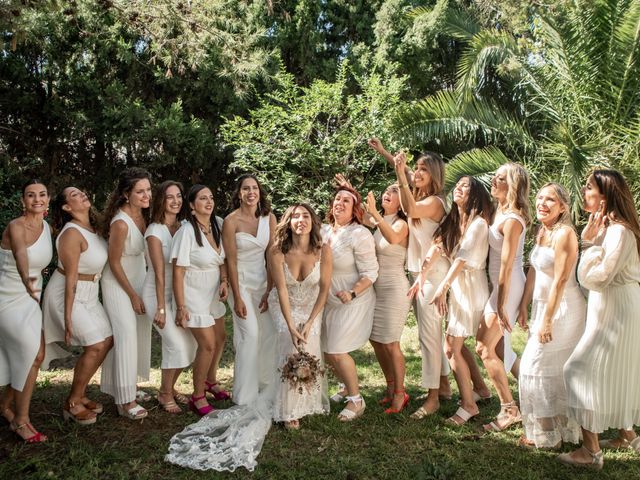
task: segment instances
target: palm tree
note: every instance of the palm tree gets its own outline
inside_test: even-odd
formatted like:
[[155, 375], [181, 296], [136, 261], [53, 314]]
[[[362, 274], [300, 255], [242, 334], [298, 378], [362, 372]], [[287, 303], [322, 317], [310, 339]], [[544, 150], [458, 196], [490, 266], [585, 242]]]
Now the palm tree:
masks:
[[[463, 147], [451, 160], [447, 177], [449, 186], [461, 172], [486, 178], [495, 168], [509, 159], [523, 163], [533, 175], [535, 185], [550, 179], [559, 181], [569, 189], [573, 200], [572, 211], [577, 219], [580, 202], [580, 189], [589, 170], [595, 166], [610, 166], [638, 176], [638, 155], [640, 148], [640, 0], [574, 0], [560, 18], [532, 17], [529, 38], [520, 38], [499, 28], [481, 28], [468, 14], [449, 8], [443, 18], [446, 33], [467, 45], [459, 61], [457, 81], [454, 89], [443, 91], [407, 107], [395, 120], [395, 128], [402, 138], [413, 145], [442, 140], [474, 146], [470, 149]], [[433, 15], [431, 11], [417, 9], [412, 15]]]

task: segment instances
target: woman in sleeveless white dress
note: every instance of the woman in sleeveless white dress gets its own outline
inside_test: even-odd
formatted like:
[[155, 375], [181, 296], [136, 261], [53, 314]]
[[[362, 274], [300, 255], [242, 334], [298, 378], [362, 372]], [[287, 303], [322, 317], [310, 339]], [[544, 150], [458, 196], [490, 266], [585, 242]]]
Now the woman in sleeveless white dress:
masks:
[[76, 363], [70, 393], [63, 407], [63, 417], [84, 425], [95, 423], [98, 413], [103, 412], [103, 406], [86, 398], [86, 388], [113, 345], [111, 324], [99, 299], [99, 280], [108, 257], [107, 243], [97, 232], [97, 221], [91, 211], [91, 203], [84, 192], [74, 187], [67, 187], [53, 199], [51, 210], [55, 229], [59, 232], [55, 242], [58, 255], [58, 267], [48, 283], [43, 300], [44, 328], [44, 338], [48, 351], [54, 342], [64, 342], [68, 345], [82, 346], [84, 351]]
[[114, 347], [106, 357], [101, 374], [101, 391], [113, 396], [120, 415], [133, 420], [147, 417], [147, 411], [136, 403], [136, 380], [148, 381], [150, 368], [151, 324], [145, 314], [145, 308], [141, 296], [146, 270], [144, 255], [145, 245], [143, 233], [146, 228], [151, 197], [151, 184], [148, 172], [138, 168], [131, 168], [121, 172], [117, 187], [110, 197], [105, 216], [105, 236], [108, 236], [109, 258], [101, 280], [103, 303], [112, 325], [114, 342]]
[[215, 323], [222, 322], [226, 311], [223, 301], [227, 299], [227, 281], [220, 281], [227, 278], [227, 269], [225, 263], [225, 253], [221, 243], [222, 218], [215, 216], [213, 195], [210, 188], [197, 184], [191, 187], [188, 195], [189, 209], [187, 219], [175, 236], [171, 253], [174, 279], [173, 291], [176, 308], [176, 324], [190, 331], [198, 344], [193, 365], [193, 393], [189, 402], [189, 407], [201, 416], [210, 413], [213, 409], [206, 399], [207, 378], [215, 377], [216, 338]]
[[531, 253], [531, 266], [527, 275], [527, 281], [520, 308], [520, 317], [527, 318], [527, 306], [532, 300], [530, 336], [522, 356], [519, 380], [519, 393], [520, 407], [525, 434], [520, 443], [540, 448], [555, 448], [562, 442], [578, 443], [580, 438], [580, 427], [574, 420], [567, 418], [567, 398], [564, 383], [563, 368], [583, 333], [585, 324], [586, 302], [574, 275], [578, 256], [578, 240], [571, 222], [569, 196], [559, 184], [549, 183], [541, 188], [536, 198], [536, 214], [541, 226], [534, 248]]
[[180, 221], [183, 217], [183, 188], [180, 183], [168, 180], [157, 186], [154, 197], [150, 224], [145, 233], [147, 271], [142, 290], [142, 298], [148, 319], [152, 322], [162, 341], [161, 382], [157, 399], [167, 413], [179, 413], [181, 409], [176, 402], [176, 397], [183, 400], [184, 396], [175, 391], [175, 385], [182, 370], [191, 364], [195, 355], [196, 344], [192, 335], [186, 330], [176, 325], [173, 303], [173, 269], [171, 261], [171, 251], [173, 238], [180, 226]]
[[[564, 367], [565, 384], [567, 391], [568, 416], [581, 425], [584, 443], [582, 448], [568, 454], [561, 455], [559, 459], [566, 463], [602, 468], [603, 458], [600, 448], [633, 449], [640, 453], [640, 440], [632, 428], [640, 423], [640, 377], [636, 371], [640, 361], [640, 323], [637, 315], [640, 310], [640, 226], [632, 195], [624, 178], [619, 172], [611, 170], [595, 170], [587, 181], [584, 191], [584, 209], [592, 215], [582, 234], [584, 250], [578, 268], [578, 278], [582, 286], [589, 290], [586, 326], [584, 334]], [[598, 443], [598, 434], [610, 428], [618, 428], [618, 438]]]
[[229, 299], [233, 314], [235, 355], [233, 397], [235, 404], [242, 405], [253, 403], [257, 398], [259, 393], [274, 385], [275, 357], [275, 329], [268, 308], [268, 295], [272, 287], [272, 281], [266, 266], [265, 252], [271, 244], [276, 222], [265, 192], [254, 175], [248, 174], [240, 176], [231, 200], [235, 209], [225, 218], [223, 230], [223, 243], [226, 254], [231, 291]]
[[521, 420], [520, 412], [509, 388], [506, 372], [511, 371], [517, 379], [518, 362], [510, 344], [510, 333], [515, 323], [524, 288], [525, 280], [523, 269], [523, 257], [524, 243], [529, 216], [529, 177], [527, 171], [520, 165], [513, 162], [500, 166], [492, 179], [491, 194], [498, 204], [497, 212], [489, 231], [489, 275], [492, 286], [491, 295], [484, 311], [484, 316], [477, 333], [477, 350], [500, 399], [501, 409], [495, 421], [484, 426], [486, 430], [502, 430]]
[[12, 430], [29, 444], [46, 441], [47, 437], [34, 429], [29, 420], [29, 407], [37, 376], [38, 369], [44, 357], [44, 343], [42, 337], [42, 314], [39, 303], [43, 269], [50, 263], [53, 253], [49, 225], [42, 219], [49, 203], [49, 197], [46, 186], [36, 179], [25, 184], [22, 192], [23, 216], [11, 221], [3, 233], [0, 248], [0, 385], [6, 385], [2, 395], [2, 414], [9, 423]]
[[409, 229], [406, 221], [406, 217], [400, 208], [399, 189], [397, 183], [387, 187], [382, 196], [383, 217], [377, 210], [373, 193], [369, 192], [365, 207], [376, 226], [374, 237], [379, 268], [378, 277], [374, 285], [376, 296], [373, 324], [370, 340], [386, 380], [387, 388], [385, 397], [380, 401], [381, 405], [390, 405], [384, 413], [398, 413], [405, 407], [409, 400], [404, 384], [405, 374], [405, 359], [400, 347], [400, 340], [410, 306], [410, 301], [406, 294], [410, 286], [405, 271]]
[[[446, 212], [443, 196], [445, 164], [437, 153], [428, 153], [421, 155], [416, 162], [416, 167], [411, 179], [407, 178], [406, 158], [403, 152], [394, 157], [394, 165], [400, 188], [401, 205], [408, 218], [409, 233], [407, 265], [414, 281], [418, 278], [425, 257], [433, 242], [433, 235]], [[415, 296], [414, 308], [418, 326], [418, 332], [422, 361], [422, 387], [428, 390], [425, 402], [411, 417], [415, 419], [420, 419], [439, 410], [439, 397], [450, 398], [451, 392], [448, 377], [450, 369], [443, 347], [443, 318], [434, 306], [429, 303], [449, 268], [449, 264], [445, 257], [439, 255], [431, 265], [429, 275], [420, 293]], [[410, 188], [410, 181], [413, 186], [413, 193]]]
[[363, 414], [366, 405], [359, 391], [356, 365], [349, 353], [361, 347], [368, 341], [372, 327], [375, 304], [375, 293], [372, 286], [377, 278], [378, 268], [373, 237], [369, 231], [361, 224], [364, 214], [360, 196], [353, 188], [343, 184], [338, 190], [331, 204], [328, 216], [330, 225], [324, 225], [322, 229], [323, 239], [331, 246], [333, 261], [331, 288], [325, 309], [322, 328], [322, 349], [325, 355], [325, 359], [334, 369], [337, 377], [344, 385], [344, 390], [331, 397], [338, 401], [344, 399], [347, 404], [338, 417], [342, 421], [350, 421]]
[[[489, 392], [474, 358], [464, 344], [466, 338], [475, 336], [489, 295], [487, 278], [485, 270], [488, 247], [488, 223], [493, 215], [493, 207], [488, 193], [483, 185], [475, 178], [463, 175], [458, 181], [453, 191], [453, 206], [434, 235], [437, 247], [452, 261], [451, 266], [435, 293], [431, 301], [443, 316], [448, 313], [448, 321], [446, 333], [446, 352], [451, 364], [461, 397], [460, 406], [454, 415], [448, 419], [449, 423], [460, 426], [479, 413], [476, 401], [489, 396]], [[428, 253], [428, 257], [435, 253]]]
[[[286, 363], [290, 355], [302, 349], [322, 361], [322, 353], [320, 336], [323, 311], [328, 295], [331, 282], [332, 260], [330, 246], [322, 244], [320, 220], [311, 207], [305, 204], [296, 204], [287, 209], [276, 229], [274, 244], [269, 253], [270, 268], [273, 274], [275, 286], [269, 297], [269, 306], [276, 329], [276, 365], [279, 369]], [[309, 415], [329, 412], [326, 380], [323, 376], [317, 384], [299, 390], [282, 380], [276, 390], [273, 413], [273, 421], [284, 422], [287, 428], [298, 429], [300, 418]]]

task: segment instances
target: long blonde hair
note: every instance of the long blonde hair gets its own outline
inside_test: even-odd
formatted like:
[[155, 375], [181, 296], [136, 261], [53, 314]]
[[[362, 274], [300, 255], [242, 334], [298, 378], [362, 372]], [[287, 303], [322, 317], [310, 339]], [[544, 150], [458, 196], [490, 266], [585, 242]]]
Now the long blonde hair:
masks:
[[[575, 227], [571, 218], [570, 203], [570, 197], [566, 189], [561, 185], [555, 182], [546, 182], [538, 191], [538, 196], [542, 190], [546, 188], [552, 188], [559, 202], [564, 206], [564, 210], [549, 231], [549, 240], [552, 241], [554, 233], [562, 226], [569, 226], [575, 233]], [[537, 235], [540, 235], [543, 230], [542, 225]]]
[[506, 207], [505, 211], [515, 213], [522, 217], [526, 225], [530, 225], [531, 219], [529, 209], [529, 201], [530, 181], [528, 173], [521, 164], [513, 162], [505, 163], [506, 173], [506, 179], [508, 188], [506, 198]]

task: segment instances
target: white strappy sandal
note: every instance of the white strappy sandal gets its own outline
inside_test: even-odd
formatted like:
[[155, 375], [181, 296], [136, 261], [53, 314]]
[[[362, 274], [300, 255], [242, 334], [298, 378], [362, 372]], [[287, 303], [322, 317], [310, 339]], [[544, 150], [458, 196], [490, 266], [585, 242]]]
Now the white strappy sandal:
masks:
[[356, 406], [360, 403], [360, 407], [355, 411], [345, 408], [338, 414], [338, 419], [343, 422], [347, 422], [352, 421], [361, 416], [362, 416], [366, 407], [366, 404], [362, 396], [360, 394], [353, 396], [345, 396], [344, 399], [345, 403], [351, 402]]
[[117, 405], [117, 410], [119, 415], [123, 417], [127, 418], [131, 420], [140, 420], [148, 416], [148, 412], [143, 406], [137, 405], [129, 409], [125, 409], [122, 405]]

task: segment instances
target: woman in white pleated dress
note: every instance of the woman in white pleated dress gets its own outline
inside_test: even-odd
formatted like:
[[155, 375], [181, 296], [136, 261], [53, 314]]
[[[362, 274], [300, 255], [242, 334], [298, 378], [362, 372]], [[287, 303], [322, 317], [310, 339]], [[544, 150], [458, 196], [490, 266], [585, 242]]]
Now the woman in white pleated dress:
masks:
[[64, 342], [68, 345], [83, 346], [83, 352], [76, 362], [70, 393], [63, 407], [63, 417], [83, 425], [95, 423], [98, 414], [104, 410], [102, 405], [87, 398], [86, 391], [89, 382], [104, 360], [113, 343], [111, 324], [99, 299], [99, 280], [108, 258], [107, 244], [98, 231], [98, 219], [85, 192], [71, 186], [62, 190], [54, 199], [51, 206], [54, 227], [57, 232], [56, 247], [58, 254], [58, 266], [47, 286], [43, 300], [44, 336], [48, 351], [54, 342]]
[[222, 219], [215, 215], [213, 194], [207, 186], [197, 184], [191, 187], [188, 197], [187, 221], [180, 228], [174, 238], [171, 253], [173, 265], [173, 291], [176, 311], [175, 324], [190, 331], [198, 344], [193, 364], [193, 393], [189, 402], [189, 407], [201, 416], [210, 413], [213, 409], [206, 399], [206, 392], [211, 383], [207, 384], [207, 379], [215, 379], [217, 366], [216, 337], [215, 323], [222, 323], [226, 309], [222, 301], [226, 300], [228, 291], [227, 270], [225, 262], [225, 253], [221, 243], [222, 227]]
[[489, 229], [489, 275], [492, 288], [490, 297], [484, 309], [484, 316], [477, 333], [476, 349], [499, 396], [501, 409], [495, 420], [484, 426], [485, 430], [500, 431], [522, 420], [520, 412], [509, 388], [507, 372], [511, 371], [517, 379], [519, 360], [511, 348], [510, 333], [516, 321], [526, 279], [523, 269], [524, 242], [529, 219], [529, 177], [527, 172], [520, 164], [508, 163], [498, 168], [491, 183], [491, 195], [498, 203], [495, 217]]
[[371, 191], [368, 195], [365, 207], [376, 227], [374, 237], [379, 268], [378, 277], [374, 285], [376, 296], [376, 303], [370, 340], [386, 380], [387, 388], [385, 397], [380, 401], [380, 405], [389, 405], [385, 413], [398, 413], [403, 410], [409, 400], [404, 384], [405, 374], [405, 359], [399, 344], [410, 306], [410, 301], [406, 293], [410, 286], [405, 271], [409, 229], [406, 221], [406, 217], [400, 208], [399, 189], [397, 183], [387, 187], [382, 196], [383, 216], [377, 211], [375, 199]]
[[108, 238], [108, 263], [104, 271], [101, 283], [104, 307], [112, 324], [114, 347], [107, 356], [103, 365], [101, 379], [101, 391], [113, 396], [120, 415], [133, 420], [145, 418], [149, 412], [136, 402], [136, 398], [142, 398], [145, 392], [137, 391], [136, 380], [146, 381], [150, 377], [151, 323], [145, 314], [145, 307], [141, 297], [142, 287], [146, 273], [144, 232], [148, 223], [150, 202], [152, 198], [150, 176], [146, 170], [133, 167], [121, 172], [116, 189], [111, 195], [105, 211], [104, 236]]
[[[450, 362], [460, 393], [460, 406], [454, 415], [448, 419], [449, 423], [460, 426], [479, 413], [477, 401], [487, 396], [489, 391], [473, 357], [464, 344], [466, 338], [475, 336], [477, 332], [489, 294], [487, 277], [485, 269], [488, 252], [488, 230], [494, 211], [489, 195], [484, 186], [475, 177], [463, 176], [458, 181], [453, 191], [453, 203], [452, 208], [434, 235], [436, 242], [434, 249], [439, 247], [444, 255], [451, 260], [452, 265], [429, 302], [435, 305], [442, 316], [448, 315], [445, 344], [447, 356]], [[436, 254], [432, 251], [427, 257]]]
[[[415, 284], [427, 253], [433, 242], [433, 236], [446, 212], [443, 195], [445, 166], [440, 156], [435, 153], [426, 153], [417, 158], [414, 171], [408, 176], [405, 153], [400, 153], [394, 159], [394, 165], [399, 184], [401, 205], [408, 218], [409, 234], [407, 265]], [[429, 274], [419, 295], [415, 296], [414, 308], [418, 325], [418, 331], [422, 360], [422, 387], [428, 390], [425, 402], [412, 414], [412, 418], [419, 419], [436, 412], [440, 405], [440, 398], [450, 398], [451, 392], [448, 376], [450, 369], [443, 347], [443, 318], [434, 306], [429, 302], [448, 270], [450, 264], [445, 257], [438, 255], [431, 264]]]
[[38, 180], [31, 180], [24, 185], [22, 192], [23, 215], [11, 221], [3, 233], [0, 245], [0, 385], [6, 385], [2, 395], [2, 414], [10, 424], [10, 428], [27, 443], [45, 442], [48, 438], [31, 425], [29, 415], [30, 400], [34, 389], [39, 367], [44, 357], [44, 344], [42, 334], [42, 313], [39, 303], [42, 280], [42, 270], [50, 263], [53, 252], [49, 226], [43, 219], [49, 203], [49, 196], [46, 186]]
[[567, 418], [567, 398], [563, 374], [563, 367], [574, 350], [584, 331], [586, 311], [586, 301], [577, 282], [575, 273], [578, 254], [578, 240], [571, 221], [569, 197], [563, 187], [555, 183], [548, 183], [539, 190], [536, 199], [536, 214], [540, 227], [533, 250], [524, 293], [520, 306], [519, 323], [525, 322], [528, 316], [527, 307], [532, 300], [530, 335], [521, 359], [519, 382], [519, 397], [524, 433], [519, 444], [541, 448], [558, 448], [562, 442], [579, 443], [580, 429], [575, 420]]
[[142, 298], [148, 319], [153, 323], [162, 340], [161, 383], [157, 400], [164, 410], [169, 413], [179, 413], [181, 409], [176, 402], [187, 403], [186, 397], [175, 390], [175, 385], [183, 369], [191, 364], [194, 358], [196, 345], [193, 336], [186, 330], [176, 325], [173, 304], [173, 270], [171, 260], [172, 239], [180, 227], [180, 221], [184, 218], [183, 203], [183, 188], [181, 183], [169, 180], [158, 185], [154, 193], [150, 224], [145, 231], [147, 272], [142, 290]]
[[[321, 342], [320, 338], [323, 310], [327, 300], [331, 283], [332, 263], [330, 246], [322, 243], [320, 219], [309, 205], [302, 203], [288, 207], [276, 228], [274, 245], [269, 252], [269, 262], [275, 285], [269, 297], [269, 306], [277, 331], [276, 343], [277, 367], [281, 368], [291, 355], [302, 349], [322, 361]], [[325, 378], [320, 378], [317, 384], [299, 390], [294, 388], [286, 381], [279, 382], [274, 401], [273, 421], [284, 422], [286, 428], [298, 430], [302, 416], [330, 412]]]
[[[623, 176], [615, 170], [595, 170], [588, 178], [584, 191], [584, 209], [590, 213], [589, 221], [582, 233], [583, 250], [578, 269], [578, 278], [582, 286], [589, 290], [586, 326], [584, 334], [564, 367], [565, 384], [567, 391], [568, 417], [576, 421], [582, 427], [583, 447], [573, 452], [561, 455], [558, 459], [565, 463], [598, 469], [602, 468], [604, 458], [599, 448], [633, 449], [640, 453], [640, 440], [632, 428], [640, 423], [640, 377], [636, 369], [640, 362], [640, 323], [637, 316], [640, 308], [640, 226], [632, 195]], [[618, 428], [618, 438], [598, 443], [598, 434], [610, 428]]]
[[229, 298], [232, 308], [234, 327], [233, 339], [235, 350], [233, 401], [239, 405], [250, 404], [257, 400], [259, 392], [273, 393], [275, 364], [275, 328], [268, 309], [268, 296], [272, 286], [272, 280], [267, 268], [265, 253], [272, 243], [276, 223], [266, 192], [259, 183], [256, 176], [251, 174], [243, 174], [239, 178], [232, 196], [232, 204], [235, 209], [225, 218], [223, 232], [223, 241], [227, 262], [231, 292]]
[[328, 217], [329, 225], [323, 226], [323, 239], [331, 246], [333, 261], [333, 269], [330, 292], [325, 309], [322, 328], [322, 348], [326, 360], [333, 368], [338, 378], [344, 385], [345, 390], [333, 396], [334, 400], [345, 399], [346, 405], [337, 418], [342, 421], [350, 421], [362, 415], [366, 406], [364, 399], [360, 395], [356, 365], [349, 353], [360, 348], [368, 341], [372, 329], [375, 304], [375, 293], [372, 287], [378, 276], [378, 265], [375, 253], [375, 243], [372, 235], [362, 224], [364, 213], [360, 195], [352, 188], [347, 185], [341, 185], [330, 206]]

